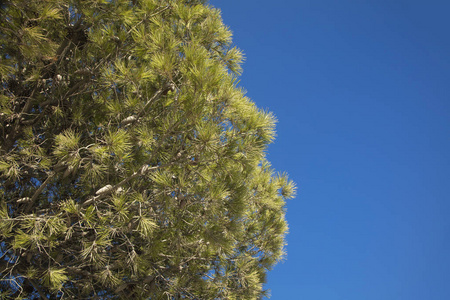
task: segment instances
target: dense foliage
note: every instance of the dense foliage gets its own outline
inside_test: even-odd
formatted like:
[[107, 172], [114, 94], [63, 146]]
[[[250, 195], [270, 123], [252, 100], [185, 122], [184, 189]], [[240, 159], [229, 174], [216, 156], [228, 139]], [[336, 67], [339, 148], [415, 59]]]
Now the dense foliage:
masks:
[[266, 271], [282, 258], [286, 225], [284, 214], [285, 199], [293, 196], [294, 186], [284, 175], [275, 174], [265, 157], [266, 146], [274, 139], [274, 116], [258, 109], [237, 85], [242, 55], [231, 43], [231, 33], [222, 23], [219, 11], [198, 0], [8, 0], [1, 3], [0, 34], [0, 257], [0, 297], [18, 299], [258, 299], [262, 297]]

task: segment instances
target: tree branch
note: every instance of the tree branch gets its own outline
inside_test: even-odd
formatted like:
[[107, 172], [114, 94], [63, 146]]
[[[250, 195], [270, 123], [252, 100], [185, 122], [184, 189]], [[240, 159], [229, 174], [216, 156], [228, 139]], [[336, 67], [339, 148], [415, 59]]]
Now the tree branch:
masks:
[[[103, 198], [117, 190], [117, 189], [125, 184], [131, 180], [150, 171], [165, 167], [174, 164], [172, 163], [171, 163], [159, 166], [150, 167], [146, 164], [142, 166], [139, 170], [140, 171], [135, 172], [130, 176], [124, 179], [115, 185], [110, 187], [106, 186], [97, 191], [98, 195], [91, 198], [84, 202], [84, 203], [80, 206], [85, 207], [98, 200]], [[99, 193], [103, 188], [107, 187], [109, 187], [103, 192]]]
[[48, 299], [45, 295], [44, 293], [40, 288], [33, 280], [28, 278], [28, 280], [33, 287], [37, 291], [39, 295], [42, 300], [48, 300]]
[[55, 175], [55, 173], [51, 173], [47, 178], [39, 187], [35, 192], [32, 197], [24, 211], [24, 214], [26, 214], [30, 211], [34, 204], [34, 203], [43, 190], [50, 182], [54, 177]]

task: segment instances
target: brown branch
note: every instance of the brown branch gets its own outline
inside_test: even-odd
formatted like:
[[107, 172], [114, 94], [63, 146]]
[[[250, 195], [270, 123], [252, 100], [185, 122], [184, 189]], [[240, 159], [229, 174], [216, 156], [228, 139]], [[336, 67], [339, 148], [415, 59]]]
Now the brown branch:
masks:
[[25, 209], [24, 212], [24, 214], [26, 214], [30, 211], [34, 204], [36, 200], [43, 190], [50, 182], [55, 176], [55, 173], [51, 173], [47, 178], [39, 187], [35, 192], [32, 197], [29, 203]]
[[45, 300], [49, 300], [48, 299], [45, 295], [45, 294], [40, 288], [33, 280], [28, 278], [28, 280], [36, 291], [37, 291], [41, 299]]

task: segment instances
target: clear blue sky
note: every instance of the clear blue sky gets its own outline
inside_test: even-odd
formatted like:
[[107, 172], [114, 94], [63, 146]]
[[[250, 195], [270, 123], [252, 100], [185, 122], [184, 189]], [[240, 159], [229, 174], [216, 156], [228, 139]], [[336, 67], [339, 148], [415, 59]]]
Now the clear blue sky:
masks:
[[247, 58], [241, 83], [257, 106], [273, 111], [279, 120], [277, 128], [278, 138], [269, 149], [269, 158], [277, 170], [287, 171], [299, 187], [298, 197], [287, 204], [287, 219], [290, 224], [287, 259], [270, 273], [268, 286], [272, 291], [272, 299], [338, 300], [450, 300], [450, 54], [450, 1], [362, 0], [282, 0], [278, 1], [254, 0], [213, 0], [211, 4], [221, 9], [224, 21], [233, 31], [235, 44], [245, 52]]

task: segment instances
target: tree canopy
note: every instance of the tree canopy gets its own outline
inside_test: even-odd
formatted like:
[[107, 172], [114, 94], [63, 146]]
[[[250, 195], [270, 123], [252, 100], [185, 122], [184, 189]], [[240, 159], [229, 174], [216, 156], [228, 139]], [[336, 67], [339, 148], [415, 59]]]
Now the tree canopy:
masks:
[[0, 297], [16, 299], [259, 299], [264, 296], [263, 285], [267, 271], [283, 257], [286, 230], [285, 200], [293, 196], [296, 186], [283, 174], [275, 173], [266, 157], [267, 145], [273, 141], [275, 118], [271, 113], [257, 108], [238, 85], [242, 54], [232, 43], [230, 30], [222, 23], [220, 11], [199, 0], [5, 0], [0, 6], [0, 238]]

